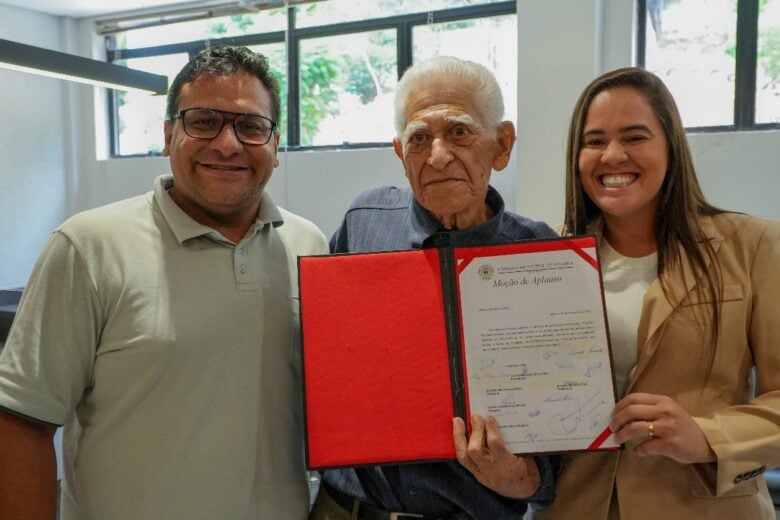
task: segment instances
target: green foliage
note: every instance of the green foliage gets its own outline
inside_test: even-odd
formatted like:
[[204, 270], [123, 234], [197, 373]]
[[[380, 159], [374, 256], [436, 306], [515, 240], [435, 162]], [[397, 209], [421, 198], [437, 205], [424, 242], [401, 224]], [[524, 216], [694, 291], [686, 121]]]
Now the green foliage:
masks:
[[212, 23], [208, 25], [208, 33], [215, 36], [220, 36], [224, 35], [228, 32], [228, 28], [226, 24], [222, 22], [215, 22], [217, 23]]
[[[299, 88], [300, 102], [300, 144], [311, 145], [323, 120], [338, 115], [338, 88], [359, 97], [363, 103], [369, 103], [387, 89], [383, 88], [396, 73], [396, 45], [394, 33], [382, 31], [369, 34], [369, 45], [350, 54], [334, 56], [327, 45], [301, 55]], [[268, 56], [272, 71], [279, 82], [283, 108], [278, 126], [283, 133], [282, 144], [286, 141], [284, 134], [287, 124], [286, 97], [287, 89], [286, 58], [283, 54], [272, 51]], [[209, 32], [215, 37], [224, 37], [229, 34], [245, 34], [253, 28], [254, 20], [251, 15], [242, 14], [229, 17], [231, 21], [209, 24]], [[314, 3], [297, 8], [313, 14], [317, 9], [318, 4]], [[388, 4], [407, 3], [411, 5], [417, 0], [383, 0]], [[278, 10], [283, 15], [285, 10]]]
[[419, 0], [378, 0], [378, 11], [383, 12], [392, 12], [393, 9], [419, 10]]
[[353, 56], [343, 56], [343, 64], [347, 71], [347, 83], [345, 90], [350, 93], [357, 95], [364, 104], [369, 102], [376, 98], [378, 94], [377, 89], [370, 72], [367, 68], [363, 66], [363, 59], [355, 59]]
[[287, 80], [286, 71], [284, 68], [285, 60], [274, 60], [269, 57], [269, 63], [272, 74], [278, 82], [279, 86], [281, 108], [279, 118], [277, 122], [277, 131], [281, 133], [280, 146], [286, 146], [287, 144], [286, 134], [287, 122], [286, 97], [287, 89]]
[[758, 59], [766, 74], [770, 77], [772, 82], [775, 83], [780, 79], [780, 28], [776, 27], [772, 27], [761, 32], [759, 40]]
[[320, 122], [328, 116], [338, 114], [338, 108], [336, 104], [337, 97], [336, 93], [331, 87], [331, 83], [339, 73], [339, 69], [335, 61], [327, 57], [325, 50], [319, 49], [301, 58], [300, 85], [300, 124], [301, 144], [310, 144], [317, 132]]
[[249, 28], [254, 25], [254, 19], [248, 16], [244, 15], [231, 15], [231, 21], [234, 26], [243, 33], [247, 33]]
[[219, 37], [231, 33], [247, 34], [249, 29], [254, 25], [254, 19], [247, 14], [231, 15], [228, 22], [221, 21], [209, 24], [207, 29], [209, 34]]
[[125, 105], [126, 103], [127, 91], [121, 90], [116, 90], [115, 93], [115, 97], [116, 107], [119, 108]]
[[[759, 65], [770, 80], [770, 84], [775, 84], [780, 83], [780, 28], [776, 27], [770, 27], [759, 31], [757, 46], [757, 57]], [[726, 55], [736, 60], [737, 50], [736, 42], [732, 40], [728, 44], [725, 50]], [[767, 4], [768, 0], [759, 0], [759, 13], [762, 12]]]
[[388, 80], [396, 74], [396, 52], [395, 39], [388, 32], [376, 32], [369, 35], [369, 45], [362, 55], [343, 55], [338, 65], [343, 69], [346, 80], [345, 91], [357, 95], [365, 105], [370, 102], [385, 90], [382, 86], [387, 84]]
[[454, 30], [465, 29], [473, 27], [475, 24], [474, 20], [463, 20], [461, 21], [435, 24], [430, 27], [433, 32], [445, 32]]
[[[121, 90], [115, 90], [115, 99], [117, 113], [127, 102], [126, 99], [127, 95], [127, 91]], [[122, 117], [117, 118], [117, 133], [119, 134], [123, 133], [126, 128], [126, 125]]]

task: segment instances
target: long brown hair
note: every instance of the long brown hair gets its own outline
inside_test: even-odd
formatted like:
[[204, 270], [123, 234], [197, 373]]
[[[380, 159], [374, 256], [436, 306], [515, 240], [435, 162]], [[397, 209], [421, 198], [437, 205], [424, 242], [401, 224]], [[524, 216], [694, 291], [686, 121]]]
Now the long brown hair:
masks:
[[697, 179], [684, 129], [677, 106], [669, 90], [657, 76], [640, 68], [622, 68], [605, 74], [592, 81], [584, 90], [575, 106], [569, 128], [566, 164], [566, 184], [565, 231], [570, 234], [584, 234], [591, 223], [601, 215], [601, 211], [583, 190], [578, 164], [582, 141], [582, 133], [590, 105], [594, 97], [601, 92], [615, 87], [627, 87], [635, 89], [647, 99], [663, 128], [668, 146], [668, 169], [660, 190], [654, 220], [654, 232], [658, 248], [657, 272], [666, 298], [672, 303], [679, 303], [685, 293], [677, 294], [663, 275], [668, 268], [681, 267], [685, 261], [698, 282], [696, 290], [703, 301], [709, 301], [711, 359], [710, 369], [713, 363], [720, 322], [719, 296], [722, 292], [721, 274], [714, 250], [699, 223], [698, 216], [718, 214], [724, 212], [706, 201]]

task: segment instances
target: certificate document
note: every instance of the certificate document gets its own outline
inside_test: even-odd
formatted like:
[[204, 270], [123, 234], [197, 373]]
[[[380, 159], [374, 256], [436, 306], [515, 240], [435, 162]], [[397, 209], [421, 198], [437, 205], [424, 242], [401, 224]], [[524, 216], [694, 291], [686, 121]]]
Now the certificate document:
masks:
[[495, 416], [510, 450], [519, 454], [617, 448], [607, 424], [616, 400], [595, 238], [590, 236], [507, 243], [500, 245], [301, 257], [299, 263], [301, 346], [307, 465], [312, 469], [455, 459], [451, 420], [458, 415], [468, 422], [473, 413]]
[[580, 247], [574, 243], [554, 241], [537, 243], [521, 253], [499, 247], [456, 251], [465, 361], [466, 380], [469, 412], [495, 416], [509, 449], [517, 453], [617, 447], [608, 425], [615, 400], [611, 362], [599, 271], [595, 246]]

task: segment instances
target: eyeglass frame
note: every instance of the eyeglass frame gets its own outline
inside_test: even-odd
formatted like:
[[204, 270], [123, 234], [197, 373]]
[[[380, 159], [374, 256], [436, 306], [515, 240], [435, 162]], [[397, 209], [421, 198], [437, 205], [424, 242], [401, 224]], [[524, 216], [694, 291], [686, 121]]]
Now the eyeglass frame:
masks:
[[[204, 107], [192, 107], [178, 111], [177, 115], [171, 118], [172, 121], [178, 119], [182, 121], [182, 128], [187, 136], [194, 139], [207, 140], [212, 140], [217, 138], [223, 131], [225, 125], [228, 121], [232, 123], [234, 134], [239, 142], [245, 145], [252, 146], [262, 146], [270, 142], [275, 130], [278, 126], [277, 122], [263, 115], [254, 113], [241, 113], [226, 111]], [[192, 110], [204, 110], [222, 115], [222, 124], [219, 130], [213, 137], [201, 137], [191, 135], [187, 129], [184, 118], [185, 114]], [[241, 139], [235, 122], [239, 116], [247, 116], [258, 117], [271, 123], [271, 127], [268, 139], [262, 143], [248, 143]], [[224, 115], [230, 115], [235, 116], [229, 119]]]

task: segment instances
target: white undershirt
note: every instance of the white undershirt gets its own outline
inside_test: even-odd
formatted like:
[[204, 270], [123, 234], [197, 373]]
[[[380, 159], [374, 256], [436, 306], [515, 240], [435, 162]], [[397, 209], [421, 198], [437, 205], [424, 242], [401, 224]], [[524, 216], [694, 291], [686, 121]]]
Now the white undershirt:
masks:
[[635, 366], [637, 358], [637, 333], [645, 292], [657, 276], [657, 252], [638, 258], [625, 257], [613, 249], [606, 240], [602, 238], [599, 251], [600, 255], [610, 337], [618, 396], [622, 397], [626, 389], [630, 371]]

